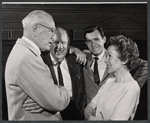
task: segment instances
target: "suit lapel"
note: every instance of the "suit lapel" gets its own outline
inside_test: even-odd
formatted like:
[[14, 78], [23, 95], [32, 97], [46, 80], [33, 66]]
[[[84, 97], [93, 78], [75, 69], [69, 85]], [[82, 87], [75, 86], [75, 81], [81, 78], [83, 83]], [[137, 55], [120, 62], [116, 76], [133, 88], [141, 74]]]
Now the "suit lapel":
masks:
[[57, 81], [55, 73], [53, 66], [52, 59], [51, 61], [50, 54], [49, 54], [45, 56], [42, 56], [43, 60], [45, 63], [46, 64], [47, 64], [51, 72], [52, 76], [53, 79], [55, 84], [57, 84]]
[[79, 92], [77, 92], [78, 88], [77, 90], [78, 85], [77, 87], [76, 77], [78, 77], [80, 76], [77, 76], [77, 72], [74, 66], [72, 65], [71, 65], [70, 61], [66, 58], [67, 63], [69, 72], [70, 74], [70, 76], [72, 84], [72, 91], [73, 99], [75, 99], [75, 95]]
[[93, 54], [90, 53], [86, 54], [86, 55], [88, 59], [87, 58], [88, 62], [87, 60], [87, 65], [85, 66], [84, 71], [85, 76], [91, 80], [91, 84], [96, 88], [98, 88], [98, 86], [94, 81], [94, 73], [92, 69], [91, 70], [92, 61], [93, 63], [92, 55]]
[[[92, 68], [91, 70], [92, 61], [93, 63], [92, 54], [90, 53], [86, 53], [86, 55], [88, 59], [87, 65], [86, 65], [85, 69], [87, 69], [87, 73], [90, 77], [91, 80], [92, 78], [93, 83], [94, 81], [94, 74]], [[108, 78], [109, 74], [108, 73], [108, 67], [106, 67], [106, 68], [101, 81], [99, 85], [100, 86], [105, 83], [107, 78]], [[106, 51], [103, 57], [101, 62], [104, 63], [104, 61], [106, 57]], [[97, 86], [97, 83], [96, 85], [94, 82], [94, 86]]]

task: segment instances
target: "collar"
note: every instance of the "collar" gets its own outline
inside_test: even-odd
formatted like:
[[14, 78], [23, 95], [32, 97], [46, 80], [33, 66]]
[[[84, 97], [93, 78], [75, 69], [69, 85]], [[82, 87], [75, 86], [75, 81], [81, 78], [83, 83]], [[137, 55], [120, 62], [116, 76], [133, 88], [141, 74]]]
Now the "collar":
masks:
[[[98, 56], [97, 56], [99, 59], [101, 61], [103, 57], [106, 50], [104, 49], [102, 53]], [[92, 53], [92, 59], [95, 57]]]
[[41, 55], [41, 52], [38, 46], [32, 41], [31, 40], [24, 36], [22, 36], [22, 39], [29, 43], [31, 45], [37, 50], [39, 55]]
[[[51, 54], [50, 52], [50, 54], [51, 60], [53, 64], [53, 65], [57, 65], [58, 61], [56, 60], [55, 59]], [[62, 66], [65, 66], [67, 63], [65, 58], [64, 58], [61, 63]]]
[[61, 61], [62, 66], [66, 66], [67, 64], [67, 62], [65, 58], [64, 58], [62, 62]]
[[50, 54], [51, 60], [54, 66], [55, 65], [57, 64], [57, 60], [55, 60], [53, 56], [51, 54], [50, 52]]

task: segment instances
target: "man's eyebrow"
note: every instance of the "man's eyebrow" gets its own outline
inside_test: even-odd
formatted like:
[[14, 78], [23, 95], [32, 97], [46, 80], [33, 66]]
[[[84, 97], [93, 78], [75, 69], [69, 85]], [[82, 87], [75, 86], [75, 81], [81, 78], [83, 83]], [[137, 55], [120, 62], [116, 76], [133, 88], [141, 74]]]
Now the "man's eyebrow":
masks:
[[98, 40], [100, 38], [97, 37], [95, 38], [94, 39], [94, 40]]

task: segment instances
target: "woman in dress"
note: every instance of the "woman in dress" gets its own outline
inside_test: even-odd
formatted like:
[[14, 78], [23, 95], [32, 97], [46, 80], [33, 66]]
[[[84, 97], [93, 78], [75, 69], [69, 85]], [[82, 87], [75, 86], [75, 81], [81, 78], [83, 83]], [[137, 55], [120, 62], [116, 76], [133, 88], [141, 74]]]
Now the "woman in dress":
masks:
[[84, 113], [86, 120], [133, 120], [139, 101], [140, 92], [140, 88], [137, 82], [137, 81], [134, 80], [129, 71], [131, 70], [135, 60], [139, 57], [139, 52], [136, 43], [122, 35], [118, 35], [120, 36], [111, 37], [106, 44], [107, 52], [107, 57], [105, 61], [107, 63], [108, 71], [109, 74], [112, 74], [112, 77], [108, 79], [106, 83], [100, 88], [98, 92], [95, 96], [87, 106]]

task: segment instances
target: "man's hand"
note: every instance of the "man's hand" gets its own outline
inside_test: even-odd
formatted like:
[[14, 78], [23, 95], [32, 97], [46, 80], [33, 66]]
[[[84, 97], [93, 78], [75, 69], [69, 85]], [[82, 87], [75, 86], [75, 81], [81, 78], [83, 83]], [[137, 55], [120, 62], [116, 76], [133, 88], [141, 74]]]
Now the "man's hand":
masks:
[[74, 53], [76, 56], [76, 61], [81, 64], [85, 65], [87, 61], [87, 59], [85, 53], [80, 50], [81, 49], [77, 48], [71, 46], [70, 48], [72, 53]]
[[33, 100], [30, 98], [26, 100], [23, 105], [23, 109], [24, 107], [26, 111], [30, 111], [32, 113], [41, 113], [44, 109]]

